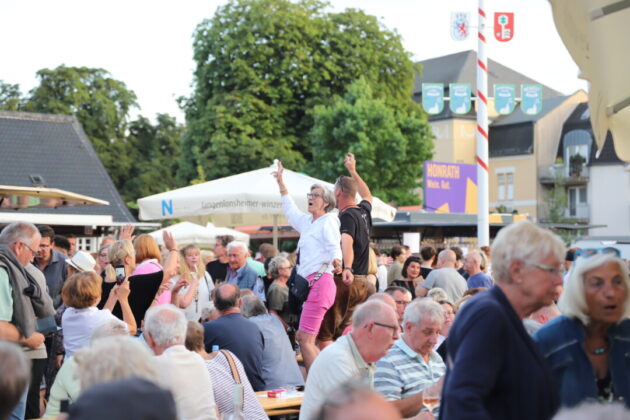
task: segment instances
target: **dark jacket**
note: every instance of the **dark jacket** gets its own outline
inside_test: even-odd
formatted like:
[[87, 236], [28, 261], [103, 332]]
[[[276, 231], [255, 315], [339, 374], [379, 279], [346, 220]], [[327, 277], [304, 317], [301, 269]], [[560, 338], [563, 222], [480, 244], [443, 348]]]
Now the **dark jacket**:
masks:
[[440, 411], [440, 419], [452, 420], [467, 419], [476, 420], [493, 419], [528, 420], [535, 419], [540, 420], [551, 419], [559, 405], [558, 399], [549, 368], [535, 344], [524, 329], [522, 322], [500, 288], [494, 287], [488, 291], [480, 293], [468, 302], [457, 316], [447, 339], [447, 369]]
[[[593, 368], [587, 355], [584, 350], [585, 328], [579, 320], [560, 316], [549, 322], [534, 335], [534, 339], [539, 346], [543, 355], [549, 363], [560, 397], [562, 406], [574, 407], [584, 400], [596, 400], [598, 392]], [[624, 399], [626, 407], [630, 408], [630, 320], [626, 319], [620, 323], [611, 326], [607, 333], [610, 345], [608, 353], [608, 364], [612, 380], [615, 399]]]

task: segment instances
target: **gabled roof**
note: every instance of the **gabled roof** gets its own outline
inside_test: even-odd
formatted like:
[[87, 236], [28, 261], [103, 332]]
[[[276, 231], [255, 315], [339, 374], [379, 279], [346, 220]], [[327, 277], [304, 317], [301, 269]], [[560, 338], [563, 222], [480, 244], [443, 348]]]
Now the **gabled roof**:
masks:
[[123, 201], [78, 121], [74, 116], [0, 111], [0, 184], [31, 187], [38, 184], [49, 187], [62, 189], [108, 201], [110, 206], [98, 206], [46, 209], [29, 209], [29, 213], [98, 215], [111, 215], [114, 222], [132, 223], [136, 221]]
[[572, 114], [568, 117], [563, 126], [561, 137], [558, 147], [557, 157], [562, 157], [564, 148], [564, 138], [567, 133], [577, 130], [583, 130], [587, 132], [591, 139], [590, 155], [588, 161], [588, 166], [594, 166], [616, 164], [625, 163], [620, 160], [615, 151], [611, 132], [608, 131], [601, 151], [599, 157], [596, 157], [597, 149], [592, 129], [590, 117], [590, 112], [587, 101], [578, 104]]
[[[476, 51], [469, 50], [421, 61], [417, 63], [422, 65], [421, 74], [416, 74], [413, 93], [414, 100], [421, 103], [422, 83], [444, 83], [447, 96], [449, 83], [471, 83], [474, 97], [476, 92]], [[488, 57], [488, 96], [492, 97], [494, 83], [509, 83], [517, 85], [526, 84], [542, 84], [543, 98], [548, 98], [562, 95], [561, 93], [499, 63]], [[475, 118], [474, 108], [469, 114], [461, 115], [452, 114], [446, 103], [442, 114], [430, 116], [429, 120], [435, 120], [451, 118]]]

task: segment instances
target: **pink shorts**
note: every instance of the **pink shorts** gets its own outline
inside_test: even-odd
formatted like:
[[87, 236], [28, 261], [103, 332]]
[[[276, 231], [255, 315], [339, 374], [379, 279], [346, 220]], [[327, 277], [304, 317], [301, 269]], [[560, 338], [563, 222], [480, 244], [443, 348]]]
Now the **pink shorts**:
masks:
[[[334, 304], [336, 293], [336, 286], [333, 277], [330, 273], [324, 273], [312, 286], [307, 299], [303, 306], [299, 324], [299, 330], [312, 335], [317, 335], [324, 317], [327, 311]], [[314, 273], [306, 277], [309, 280], [313, 279], [317, 273]]]

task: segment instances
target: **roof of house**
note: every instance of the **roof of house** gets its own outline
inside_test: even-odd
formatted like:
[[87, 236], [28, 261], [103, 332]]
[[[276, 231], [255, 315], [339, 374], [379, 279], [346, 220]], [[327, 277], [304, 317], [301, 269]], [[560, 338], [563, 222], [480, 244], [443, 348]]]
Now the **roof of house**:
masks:
[[[595, 142], [590, 119], [590, 112], [587, 101], [577, 105], [572, 114], [568, 117], [563, 126], [561, 137], [562, 140], [566, 134], [576, 130], [586, 130], [591, 139], [590, 155], [588, 161], [588, 166], [608, 165], [612, 164], [625, 163], [620, 160], [615, 151], [611, 132], [609, 130], [603, 146], [598, 158], [597, 155], [597, 146]], [[563, 157], [564, 142], [560, 140], [558, 148], [557, 157]]]
[[109, 201], [109, 206], [97, 206], [45, 209], [28, 209], [29, 213], [100, 215], [111, 215], [114, 222], [131, 223], [136, 221], [126, 206], [77, 119], [73, 116], [0, 111], [0, 184], [20, 186], [43, 186], [61, 189]]
[[[469, 50], [417, 62], [422, 66], [421, 74], [416, 74], [413, 93], [414, 100], [421, 103], [422, 83], [444, 83], [447, 94], [449, 83], [471, 83], [473, 95], [475, 97], [476, 87], [476, 65], [477, 59], [475, 51]], [[543, 98], [549, 98], [563, 95], [561, 93], [497, 62], [488, 57], [488, 95], [493, 97], [493, 84], [498, 83], [509, 83], [517, 85], [526, 84], [542, 84]], [[473, 107], [468, 114], [460, 115], [452, 114], [448, 106], [445, 106], [442, 113], [430, 116], [429, 120], [435, 120], [451, 118], [476, 118]]]

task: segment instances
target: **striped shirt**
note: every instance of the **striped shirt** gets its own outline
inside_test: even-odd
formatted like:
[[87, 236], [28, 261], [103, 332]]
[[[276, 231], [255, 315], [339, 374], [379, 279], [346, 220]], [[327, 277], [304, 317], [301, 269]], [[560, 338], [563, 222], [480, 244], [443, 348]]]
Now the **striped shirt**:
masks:
[[387, 400], [400, 400], [417, 394], [437, 381], [445, 374], [446, 367], [440, 355], [432, 350], [428, 363], [424, 360], [422, 356], [413, 350], [400, 338], [382, 359], [376, 362], [376, 371], [374, 381], [374, 386], [377, 391], [384, 395]]
[[[225, 356], [219, 351], [214, 358], [209, 360], [204, 360], [205, 363], [212, 380], [214, 396], [221, 415], [225, 415], [233, 412], [232, 391], [232, 387], [235, 382], [229, 363]], [[240, 376], [244, 391], [243, 414], [246, 419], [250, 420], [269, 420], [261, 406], [257, 398], [247, 377], [241, 361], [232, 353], [233, 358]]]

